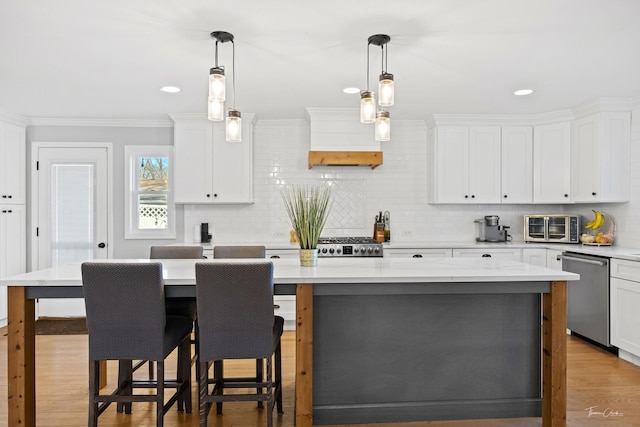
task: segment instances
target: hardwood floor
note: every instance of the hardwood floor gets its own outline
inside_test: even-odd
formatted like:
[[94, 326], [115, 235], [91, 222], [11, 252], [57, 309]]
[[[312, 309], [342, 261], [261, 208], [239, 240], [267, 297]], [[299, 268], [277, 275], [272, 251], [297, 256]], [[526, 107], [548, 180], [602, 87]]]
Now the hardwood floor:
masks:
[[[574, 337], [568, 337], [568, 400], [567, 425], [571, 427], [640, 427], [640, 367], [631, 364]], [[37, 425], [43, 427], [53, 426], [76, 427], [85, 426], [87, 417], [87, 335], [45, 336], [36, 337], [37, 381]], [[295, 334], [287, 330], [283, 338], [283, 373], [284, 415], [274, 414], [274, 426], [279, 427], [293, 427], [294, 363]], [[209, 417], [209, 425], [215, 427], [266, 426], [266, 419], [263, 412], [256, 409], [255, 403], [225, 403], [224, 416], [216, 416], [214, 410]], [[539, 418], [503, 419], [456, 421], [441, 421], [392, 424], [399, 427], [532, 427], [542, 425]], [[132, 415], [117, 414], [113, 405], [99, 418], [99, 425], [103, 427], [114, 426], [123, 427], [156, 425], [153, 406], [138, 402], [134, 407]], [[7, 414], [6, 329], [0, 333], [0, 425], [7, 425]], [[198, 426], [198, 411], [190, 415], [179, 413], [173, 408], [165, 417], [165, 426]], [[224, 365], [239, 371], [252, 368], [252, 362]], [[116, 365], [110, 365], [109, 387], [115, 382]], [[197, 396], [194, 385], [193, 399]], [[360, 427], [377, 425], [369, 424]]]

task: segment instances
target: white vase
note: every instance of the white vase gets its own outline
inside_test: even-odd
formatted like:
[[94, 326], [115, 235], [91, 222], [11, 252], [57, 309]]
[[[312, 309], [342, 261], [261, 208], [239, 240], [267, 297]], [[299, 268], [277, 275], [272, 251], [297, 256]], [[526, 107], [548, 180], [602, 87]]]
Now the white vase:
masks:
[[317, 249], [300, 249], [300, 260], [301, 266], [306, 267], [314, 267], [317, 265], [318, 251]]

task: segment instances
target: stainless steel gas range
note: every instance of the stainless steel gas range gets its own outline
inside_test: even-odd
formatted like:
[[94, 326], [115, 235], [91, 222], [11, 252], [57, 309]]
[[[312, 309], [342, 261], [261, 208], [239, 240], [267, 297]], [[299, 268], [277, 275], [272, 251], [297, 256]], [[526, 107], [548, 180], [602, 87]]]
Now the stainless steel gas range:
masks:
[[374, 239], [367, 237], [321, 237], [318, 242], [318, 257], [383, 257], [383, 244]]

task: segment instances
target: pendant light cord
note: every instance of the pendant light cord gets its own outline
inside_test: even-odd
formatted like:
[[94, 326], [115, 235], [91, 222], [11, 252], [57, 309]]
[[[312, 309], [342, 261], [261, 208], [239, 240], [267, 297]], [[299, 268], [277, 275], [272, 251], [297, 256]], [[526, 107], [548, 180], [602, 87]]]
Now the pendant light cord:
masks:
[[369, 92], [369, 86], [370, 88], [369, 79], [369, 66], [370, 58], [369, 54], [370, 50], [370, 43], [368, 43], [367, 46], [367, 64], [366, 68], [367, 72], [366, 80], [367, 84], [366, 86], [367, 88], [367, 92]]
[[232, 83], [233, 103], [233, 110], [235, 110], [236, 109], [235, 104], [236, 99], [235, 86], [235, 44], [233, 40], [231, 41], [232, 45], [232, 68], [233, 66], [232, 75]]
[[385, 45], [381, 45], [382, 53], [381, 59], [382, 61], [382, 73], [386, 73], [387, 66], [386, 62], [387, 58], [386, 52]]

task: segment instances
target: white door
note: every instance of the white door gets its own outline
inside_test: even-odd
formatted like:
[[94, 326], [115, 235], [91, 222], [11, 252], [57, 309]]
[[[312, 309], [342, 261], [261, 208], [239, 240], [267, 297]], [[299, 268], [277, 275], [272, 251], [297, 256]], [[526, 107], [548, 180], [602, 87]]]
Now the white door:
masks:
[[[34, 258], [32, 265], [34, 270], [52, 266], [88, 260], [109, 258], [112, 252], [109, 247], [109, 199], [109, 158], [110, 146], [68, 145], [43, 144], [34, 144], [33, 152], [37, 169], [34, 173], [34, 226], [37, 230], [33, 249]], [[43, 299], [38, 301], [37, 315], [45, 317], [85, 316], [84, 304], [81, 299]]]

